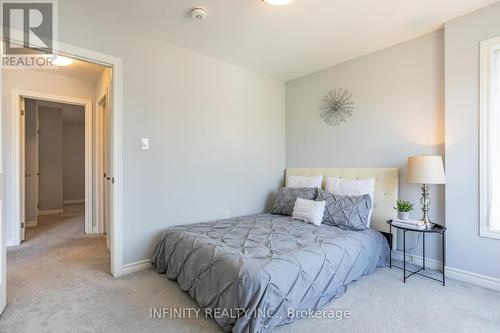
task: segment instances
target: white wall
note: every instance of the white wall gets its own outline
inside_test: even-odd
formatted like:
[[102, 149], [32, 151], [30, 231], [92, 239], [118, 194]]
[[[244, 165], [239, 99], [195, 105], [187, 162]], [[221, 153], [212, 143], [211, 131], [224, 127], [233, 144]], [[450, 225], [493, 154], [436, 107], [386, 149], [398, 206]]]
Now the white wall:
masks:
[[[133, 30], [125, 31], [114, 28], [112, 15], [105, 22], [96, 20], [91, 16], [81, 16], [79, 8], [81, 1], [59, 1], [59, 35], [62, 42], [123, 58], [123, 179], [117, 180], [123, 182], [124, 264], [149, 258], [161, 231], [169, 226], [224, 217], [226, 209], [230, 209], [232, 215], [262, 212], [269, 206], [272, 195], [282, 181], [285, 165], [285, 133], [284, 84], [264, 76], [136, 34]], [[149, 137], [151, 150], [143, 152], [140, 143], [140, 137]]]
[[478, 190], [479, 162], [479, 41], [500, 36], [500, 3], [491, 6], [449, 22], [445, 25], [446, 97], [446, 162], [448, 182], [446, 189], [446, 211], [448, 230], [448, 264], [453, 267], [493, 277], [500, 278], [500, 266], [499, 262], [500, 240], [479, 237], [479, 194]]
[[[1, 89], [2, 94], [3, 140], [4, 146], [3, 167], [6, 174], [10, 174], [12, 166], [10, 157], [12, 153], [11, 149], [12, 117], [11, 95], [12, 89], [19, 89], [75, 98], [93, 100], [94, 96], [95, 88], [90, 82], [86, 81], [78, 80], [63, 76], [51, 74], [52, 73], [24, 70], [11, 70], [1, 69], [2, 76]], [[10, 213], [11, 209], [12, 201], [10, 196], [6, 196], [4, 203], [4, 214]], [[13, 230], [7, 225], [6, 232], [6, 236], [7, 240], [11, 240], [16, 239], [13, 234]], [[12, 179], [7, 176], [4, 182], [5, 189], [9, 192], [12, 185]]]
[[[401, 169], [400, 190], [400, 198], [409, 200], [415, 204], [416, 209], [411, 216], [419, 219], [422, 213], [419, 204], [420, 190], [418, 185], [406, 184], [405, 179], [407, 157], [412, 155], [429, 154], [443, 155], [444, 131], [444, 76], [443, 31], [438, 31], [427, 35], [286, 83], [287, 167], [397, 167]], [[354, 114], [345, 123], [337, 127], [328, 126], [320, 117], [319, 107], [322, 97], [334, 88], [346, 88], [352, 93], [355, 104]], [[430, 214], [433, 222], [444, 223], [444, 190], [442, 186], [431, 186], [431, 196], [433, 201]], [[437, 257], [440, 253], [436, 239], [430, 239], [427, 243], [430, 256]], [[413, 246], [415, 241], [410, 241], [408, 246]]]

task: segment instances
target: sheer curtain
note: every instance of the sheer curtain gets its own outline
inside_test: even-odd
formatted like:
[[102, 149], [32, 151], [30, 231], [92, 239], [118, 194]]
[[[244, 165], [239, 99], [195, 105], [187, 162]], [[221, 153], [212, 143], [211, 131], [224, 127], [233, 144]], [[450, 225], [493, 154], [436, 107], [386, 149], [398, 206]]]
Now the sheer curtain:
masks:
[[493, 77], [490, 113], [489, 146], [489, 169], [491, 184], [489, 215], [489, 225], [492, 230], [496, 231], [500, 231], [500, 50], [496, 50], [493, 55]]

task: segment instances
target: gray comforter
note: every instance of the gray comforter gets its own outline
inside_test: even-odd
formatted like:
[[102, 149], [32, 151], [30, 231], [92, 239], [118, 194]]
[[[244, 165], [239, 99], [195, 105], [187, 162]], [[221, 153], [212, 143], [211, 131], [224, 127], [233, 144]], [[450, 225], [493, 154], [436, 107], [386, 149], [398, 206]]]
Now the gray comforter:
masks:
[[298, 318], [293, 314], [301, 311], [318, 310], [327, 305], [336, 297], [342, 294], [349, 283], [373, 272], [377, 266], [387, 266], [389, 246], [383, 235], [371, 229], [360, 231], [348, 231], [325, 225], [319, 227], [284, 216], [261, 214], [206, 223], [172, 227], [163, 232], [159, 243], [152, 257], [152, 262], [158, 273], [166, 273], [167, 278], [176, 280], [181, 288], [189, 293], [207, 313], [211, 314], [224, 331], [243, 332], [266, 332], [277, 326], [289, 323]]

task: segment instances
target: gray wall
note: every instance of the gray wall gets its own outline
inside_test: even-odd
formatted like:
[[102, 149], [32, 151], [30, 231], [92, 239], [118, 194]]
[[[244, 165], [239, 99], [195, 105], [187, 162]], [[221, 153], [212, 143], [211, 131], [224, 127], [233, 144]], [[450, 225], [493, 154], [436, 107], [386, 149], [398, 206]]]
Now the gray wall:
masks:
[[39, 183], [39, 208], [41, 211], [58, 209], [62, 209], [63, 193], [63, 126], [62, 109], [52, 108], [39, 106], [38, 110], [39, 120], [39, 168], [40, 172]]
[[[85, 125], [84, 121], [78, 121], [68, 120], [65, 118], [63, 122], [63, 200], [85, 200]], [[80, 110], [71, 110], [69, 111], [63, 110], [63, 112], [80, 112], [83, 116], [84, 112], [84, 107], [80, 107]]]
[[[286, 109], [287, 167], [397, 167], [401, 169], [400, 197], [414, 202], [418, 209], [412, 213], [412, 217], [421, 218], [421, 213], [419, 204], [420, 192], [419, 185], [405, 184], [406, 162], [409, 155], [430, 154], [443, 155], [444, 129], [444, 94], [443, 31], [438, 31], [401, 44], [333, 67], [287, 83], [286, 88]], [[319, 105], [322, 98], [329, 90], [336, 88], [345, 88], [352, 92], [355, 103], [355, 110], [352, 117], [341, 126], [332, 127], [324, 123], [319, 115]], [[444, 222], [444, 186], [432, 186], [431, 193], [433, 201], [430, 217], [437, 222]], [[429, 243], [430, 255], [435, 258], [438, 253], [436, 239], [431, 239]], [[409, 246], [415, 245], [414, 240]]]
[[479, 171], [479, 63], [479, 41], [500, 36], [500, 4], [494, 5], [452, 21], [445, 25], [446, 97], [446, 162], [448, 181], [446, 189], [446, 211], [448, 230], [448, 244], [449, 258], [448, 262], [450, 266], [494, 277], [500, 278], [500, 265], [499, 260], [500, 240], [479, 237], [478, 181]]
[[[132, 25], [129, 31], [113, 28], [113, 16], [101, 21], [91, 15], [82, 15], [82, 9], [88, 2], [65, 0], [59, 2], [59, 38], [63, 42], [123, 58], [123, 178], [119, 180], [123, 183], [124, 264], [149, 258], [161, 231], [168, 226], [224, 217], [226, 208], [234, 215], [263, 212], [269, 204], [271, 196], [282, 181], [285, 165], [285, 132], [284, 83], [262, 75], [136, 34]], [[140, 137], [149, 137], [151, 150], [142, 151], [140, 143]], [[8, 86], [3, 85], [5, 99], [9, 99]], [[44, 88], [67, 89], [62, 86]], [[9, 114], [4, 124], [10, 124]], [[60, 95], [64, 93], [51, 92]]]

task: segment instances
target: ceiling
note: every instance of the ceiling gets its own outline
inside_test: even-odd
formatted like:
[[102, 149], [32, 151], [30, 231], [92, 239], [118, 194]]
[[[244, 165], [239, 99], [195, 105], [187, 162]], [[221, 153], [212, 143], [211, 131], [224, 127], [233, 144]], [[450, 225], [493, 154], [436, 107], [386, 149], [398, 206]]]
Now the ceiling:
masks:
[[[74, 3], [81, 15], [94, 15], [108, 23], [142, 34], [286, 81], [371, 53], [441, 28], [444, 22], [493, 3], [498, 0], [296, 0], [290, 5], [279, 7], [269, 5], [258, 0], [150, 0], [146, 2], [134, 0], [100, 0], [96, 11], [96, 1], [79, 1]], [[195, 6], [204, 6], [208, 11], [208, 19], [203, 22], [193, 22], [188, 11]]]
[[37, 71], [45, 72], [47, 73], [65, 76], [73, 78], [87, 81], [92, 83], [96, 83], [102, 72], [105, 67], [103, 66], [83, 61], [75, 60], [75, 62], [68, 66], [60, 66], [55, 69], [54, 68], [48, 69], [34, 69]]

